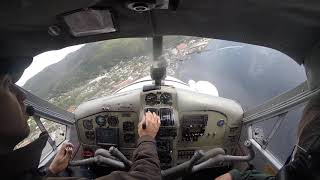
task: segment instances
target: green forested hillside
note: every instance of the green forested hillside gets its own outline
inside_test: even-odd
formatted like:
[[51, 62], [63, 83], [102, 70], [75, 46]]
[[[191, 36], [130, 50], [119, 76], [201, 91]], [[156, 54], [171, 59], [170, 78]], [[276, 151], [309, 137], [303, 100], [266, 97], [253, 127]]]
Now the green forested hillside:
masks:
[[24, 88], [45, 99], [54, 97], [62, 93], [68, 92], [71, 89], [82, 85], [85, 81], [97, 76], [103, 71], [105, 71], [119, 62], [120, 59], [123, 60], [129, 59], [136, 56], [146, 55], [151, 52], [151, 41], [147, 39], [130, 39], [119, 39], [94, 43], [88, 44], [76, 51], [66, 56], [64, 59], [57, 63], [48, 67], [25, 83]]
[[[87, 44], [75, 52], [69, 54], [62, 60], [55, 64], [49, 66], [26, 82], [26, 83], [23, 87], [41, 98], [48, 100], [54, 99], [54, 103], [58, 105], [63, 104], [63, 107], [66, 108], [71, 105], [77, 104], [83, 100], [87, 100], [94, 92], [89, 92], [85, 95], [82, 94], [80, 99], [77, 94], [83, 86], [88, 84], [89, 81], [109, 71], [113, 67], [121, 62], [122, 63], [133, 60], [133, 57], [142, 57], [146, 56], [151, 57], [152, 51], [152, 42], [150, 38], [125, 38], [123, 39], [118, 39], [91, 43]], [[164, 38], [164, 49], [175, 46], [180, 43], [190, 38], [191, 37], [177, 36], [169, 36]], [[116, 82], [126, 80], [114, 75], [112, 77]], [[131, 66], [136, 65], [131, 62]], [[150, 65], [145, 64], [145, 68]], [[122, 78], [127, 76], [120, 75]], [[141, 58], [139, 59], [143, 62]]]

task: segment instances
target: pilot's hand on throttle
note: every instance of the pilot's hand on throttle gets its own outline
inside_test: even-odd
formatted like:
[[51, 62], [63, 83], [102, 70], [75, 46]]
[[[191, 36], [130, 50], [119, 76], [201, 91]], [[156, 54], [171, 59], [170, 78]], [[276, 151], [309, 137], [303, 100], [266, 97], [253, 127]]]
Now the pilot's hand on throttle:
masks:
[[[139, 137], [141, 137], [145, 135], [151, 136], [151, 137], [155, 138], [155, 136], [156, 136], [160, 126], [160, 119], [158, 115], [154, 113], [148, 112], [147, 112], [143, 118], [143, 120], [139, 123], [138, 128]], [[147, 125], [145, 127], [147, 128], [143, 129], [143, 124]]]
[[73, 152], [73, 148], [74, 148], [73, 144], [69, 143], [63, 143], [57, 153], [55, 157], [51, 163], [49, 167], [49, 169], [53, 174], [57, 174], [61, 172], [66, 169], [71, 158], [71, 156]]

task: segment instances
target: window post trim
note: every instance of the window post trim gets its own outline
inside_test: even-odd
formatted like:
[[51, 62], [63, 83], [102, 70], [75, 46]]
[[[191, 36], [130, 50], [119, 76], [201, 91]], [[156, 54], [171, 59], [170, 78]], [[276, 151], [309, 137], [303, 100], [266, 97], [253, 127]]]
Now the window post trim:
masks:
[[[40, 116], [34, 115], [33, 117], [37, 125], [41, 131], [42, 132], [46, 132], [48, 133], [40, 119]], [[56, 142], [50, 137], [52, 136], [49, 136], [48, 141], [48, 143], [52, 146], [53, 150], [56, 150], [57, 148]]]

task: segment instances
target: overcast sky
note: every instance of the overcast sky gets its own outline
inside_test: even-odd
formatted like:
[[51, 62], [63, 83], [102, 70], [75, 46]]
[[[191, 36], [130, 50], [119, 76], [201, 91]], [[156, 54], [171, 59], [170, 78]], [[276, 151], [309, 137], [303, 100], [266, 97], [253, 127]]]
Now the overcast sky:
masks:
[[38, 73], [48, 66], [52, 64], [56, 63], [60, 61], [68, 54], [77, 50], [83, 46], [84, 45], [75, 45], [77, 46], [72, 46], [58, 50], [53, 51], [49, 51], [38, 55], [33, 58], [33, 62], [32, 63], [24, 72], [22, 76], [16, 84], [20, 86], [22, 86], [26, 83], [25, 82]]

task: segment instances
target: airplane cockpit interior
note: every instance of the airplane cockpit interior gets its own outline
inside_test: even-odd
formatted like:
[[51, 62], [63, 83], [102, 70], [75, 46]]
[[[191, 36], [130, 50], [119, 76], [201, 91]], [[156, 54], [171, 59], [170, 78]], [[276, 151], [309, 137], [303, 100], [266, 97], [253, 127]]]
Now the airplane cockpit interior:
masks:
[[[74, 146], [74, 152], [67, 168], [60, 176], [80, 176], [92, 179], [107, 175], [114, 171], [129, 171], [139, 137], [138, 125], [148, 111], [160, 116], [160, 127], [155, 139], [161, 170], [162, 179], [213, 179], [235, 168], [242, 170], [255, 169], [275, 176], [285, 163], [296, 143], [296, 133], [303, 110], [309, 100], [319, 95], [320, 89], [319, 48], [318, 43], [320, 27], [320, 4], [314, 1], [300, 3], [288, 1], [254, 1], [129, 0], [115, 1], [111, 0], [31, 1], [14, 0], [9, 2], [1, 2], [0, 25], [1, 59], [9, 59], [13, 57], [21, 57], [20, 64], [25, 59], [33, 66], [42, 56], [46, 56], [49, 65], [40, 69], [27, 69], [24, 73], [33, 72], [34, 78], [25, 81], [20, 87], [26, 94], [27, 111], [32, 115], [28, 121], [32, 137], [22, 142], [22, 146], [31, 142], [42, 132], [49, 132], [50, 136], [41, 157], [39, 168], [48, 166], [63, 142], [71, 142]], [[58, 61], [58, 57], [44, 52], [54, 50], [67, 51], [67, 47], [77, 45], [77, 50], [71, 50]], [[67, 92], [67, 90], [75, 81], [80, 82], [78, 86]], [[242, 79], [241, 72], [251, 77]], [[241, 99], [233, 94], [242, 94]], [[37, 73], [46, 75], [41, 78]], [[268, 74], [269, 79], [261, 74]], [[88, 94], [88, 98], [81, 95]], [[249, 51], [246, 47], [252, 47]]]
[[[240, 105], [234, 101], [228, 99], [196, 93], [189, 90], [177, 88], [163, 84], [157, 87], [153, 85], [122, 93], [117, 93], [111, 96], [99, 99], [92, 100], [82, 104], [75, 111], [76, 119], [75, 123], [80, 142], [82, 146], [83, 154], [88, 155], [90, 160], [94, 161], [94, 155], [98, 155], [104, 151], [100, 148], [108, 150], [112, 147], [117, 147], [121, 153], [121, 157], [127, 158], [121, 163], [117, 164], [118, 168], [125, 168], [125, 162], [132, 158], [132, 154], [135, 149], [138, 137], [137, 124], [146, 111], [154, 112], [159, 115], [161, 121], [161, 125], [156, 138], [158, 154], [163, 172], [165, 176], [171, 176], [185, 171], [189, 161], [194, 157], [195, 153], [199, 151], [203, 152], [203, 163], [193, 167], [195, 172], [204, 169], [208, 166], [215, 166], [208, 159], [219, 154], [223, 156], [227, 152], [231, 154], [235, 153], [237, 140], [239, 138], [240, 122], [243, 111]], [[71, 165], [87, 165], [89, 159], [71, 161]], [[235, 158], [250, 160], [254, 153], [247, 156], [232, 156], [224, 158]], [[247, 142], [249, 147], [250, 142]]]

